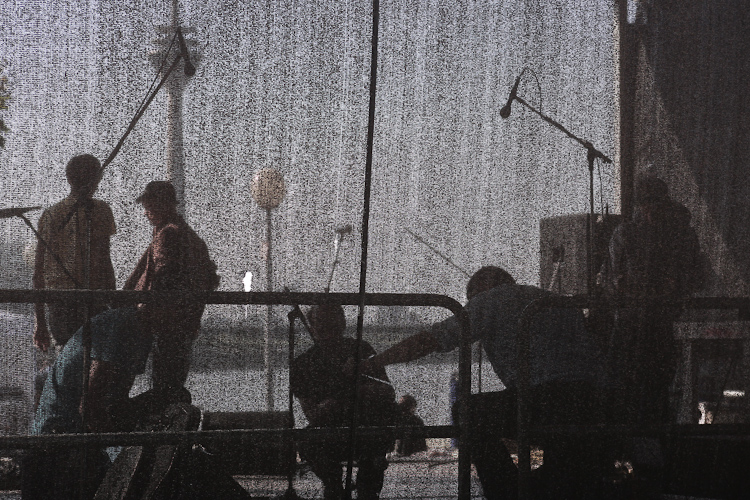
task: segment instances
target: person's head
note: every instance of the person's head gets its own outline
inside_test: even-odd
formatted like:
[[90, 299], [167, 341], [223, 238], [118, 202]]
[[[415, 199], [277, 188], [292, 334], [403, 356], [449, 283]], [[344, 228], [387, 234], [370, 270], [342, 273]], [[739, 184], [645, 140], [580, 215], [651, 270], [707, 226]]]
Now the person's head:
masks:
[[506, 271], [500, 267], [492, 266], [486, 266], [479, 269], [469, 280], [467, 284], [466, 293], [469, 300], [478, 294], [504, 284], [515, 284], [515, 279]]
[[162, 224], [177, 212], [177, 201], [176, 192], [172, 184], [167, 181], [151, 181], [146, 186], [143, 192], [135, 201], [143, 205], [145, 215], [152, 225], [157, 226]]
[[68, 182], [71, 187], [71, 191], [77, 194], [92, 195], [98, 186], [101, 176], [101, 164], [98, 159], [89, 154], [81, 154], [73, 157], [66, 165], [66, 177]]
[[399, 400], [398, 405], [405, 413], [414, 414], [416, 411], [417, 405], [417, 401], [411, 394], [407, 394], [402, 396]]
[[340, 338], [343, 334], [346, 327], [346, 322], [343, 307], [337, 304], [319, 304], [311, 307], [307, 315], [313, 338], [316, 342], [330, 340]]
[[665, 207], [669, 205], [670, 199], [667, 185], [663, 180], [652, 174], [646, 174], [639, 177], [636, 182], [635, 197], [636, 217], [646, 220], [652, 220]]
[[635, 192], [636, 204], [640, 206], [645, 205], [656, 205], [666, 203], [669, 199], [668, 185], [663, 180], [652, 174], [648, 174], [639, 177], [636, 183], [636, 188]]

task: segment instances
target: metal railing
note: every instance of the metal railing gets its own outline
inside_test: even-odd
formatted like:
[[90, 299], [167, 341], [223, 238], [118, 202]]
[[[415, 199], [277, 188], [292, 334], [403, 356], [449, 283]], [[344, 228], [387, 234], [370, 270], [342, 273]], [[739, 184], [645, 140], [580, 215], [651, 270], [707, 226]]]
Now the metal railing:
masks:
[[[84, 290], [24, 290], [2, 289], [0, 293], [0, 303], [72, 303], [103, 304], [118, 306], [156, 301], [192, 300], [204, 304], [261, 305], [286, 305], [290, 306], [324, 304], [359, 305], [361, 296], [354, 293], [247, 292], [145, 291]], [[309, 428], [305, 429], [251, 429], [174, 432], [141, 432], [62, 434], [34, 436], [0, 436], [0, 449], [34, 449], [63, 446], [102, 447], [113, 446], [179, 444], [212, 444], [239, 440], [261, 444], [289, 440], [323, 441], [332, 437], [346, 438], [351, 430], [347, 428]], [[471, 390], [471, 346], [468, 319], [460, 303], [447, 296], [431, 294], [399, 294], [373, 293], [364, 295], [365, 306], [402, 306], [441, 307], [447, 309], [459, 318], [462, 329], [462, 336], [459, 351], [459, 422], [468, 422], [467, 396]], [[424, 438], [439, 438], [458, 437], [461, 441], [458, 457], [458, 499], [465, 500], [471, 498], [470, 471], [470, 452], [466, 426], [426, 426], [420, 430], [400, 430], [394, 427], [361, 427], [356, 430], [358, 436], [381, 435], [398, 438], [408, 432], [411, 437]]]

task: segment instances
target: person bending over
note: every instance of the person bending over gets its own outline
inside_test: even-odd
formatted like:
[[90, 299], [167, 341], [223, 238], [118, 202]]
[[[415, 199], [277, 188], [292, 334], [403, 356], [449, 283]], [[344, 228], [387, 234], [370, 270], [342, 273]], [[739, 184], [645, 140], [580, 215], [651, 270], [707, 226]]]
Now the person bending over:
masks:
[[[499, 267], [482, 267], [471, 277], [467, 285], [468, 304], [464, 307], [470, 322], [471, 340], [481, 342], [493, 369], [506, 387], [505, 391], [474, 394], [469, 397], [469, 441], [472, 460], [476, 466], [485, 497], [492, 500], [517, 498], [517, 471], [502, 438], [516, 438], [516, 425], [518, 382], [517, 342], [519, 318], [529, 304], [550, 294], [540, 288], [516, 284], [512, 276]], [[590, 336], [584, 326], [584, 318], [579, 310], [554, 308], [542, 310], [532, 318], [530, 332], [530, 369], [531, 386], [527, 398], [531, 425], [549, 425], [588, 424], [598, 422], [598, 382], [603, 374], [602, 357], [597, 341]], [[574, 499], [591, 498], [598, 478], [596, 452], [591, 439], [561, 436], [543, 441], [544, 457], [543, 474], [545, 486], [540, 494], [557, 499]], [[459, 347], [461, 334], [458, 317], [451, 317], [398, 343], [369, 359], [362, 361], [360, 368], [364, 373], [382, 370], [386, 365], [414, 360], [435, 352], [446, 352]]]
[[[142, 328], [137, 309], [133, 306], [105, 311], [91, 319], [91, 341], [89, 378], [85, 393], [85, 412], [84, 416], [83, 359], [83, 327], [79, 329], [66, 344], [54, 363], [44, 386], [31, 430], [32, 435], [81, 433], [85, 432], [114, 432], [131, 430], [139, 416], [131, 404], [129, 393], [136, 375], [143, 372], [151, 346], [151, 335]], [[83, 489], [83, 498], [91, 498], [110, 461], [102, 449], [55, 448], [47, 450], [32, 450], [25, 455], [23, 462], [23, 499], [79, 498]]]

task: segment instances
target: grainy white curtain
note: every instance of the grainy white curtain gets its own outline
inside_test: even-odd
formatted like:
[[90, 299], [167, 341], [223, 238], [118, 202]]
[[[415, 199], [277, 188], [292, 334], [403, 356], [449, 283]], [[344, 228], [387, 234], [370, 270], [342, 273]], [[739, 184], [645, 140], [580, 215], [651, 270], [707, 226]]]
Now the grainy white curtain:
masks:
[[[617, 81], [614, 0], [382, 0], [381, 6], [367, 284], [368, 292], [440, 293], [463, 301], [467, 274], [488, 263], [503, 266], [522, 283], [539, 283], [539, 219], [587, 212], [589, 179], [584, 148], [516, 102], [507, 120], [498, 115], [517, 76], [523, 72], [517, 94], [612, 158], [617, 158]], [[112, 241], [112, 255], [120, 287], [151, 238], [151, 229], [135, 199], [148, 181], [167, 178], [167, 159], [174, 155], [184, 163], [185, 217], [207, 242], [223, 278], [220, 290], [242, 290], [244, 273], [254, 273], [254, 290], [265, 289], [264, 235], [267, 214], [251, 198], [251, 178], [263, 167], [281, 171], [288, 187], [284, 201], [272, 212], [274, 287], [323, 292], [330, 272], [335, 229], [350, 224], [354, 232], [344, 238], [332, 291], [356, 292], [359, 285], [373, 5], [367, 0], [178, 0], [176, 10], [198, 70], [182, 83], [180, 121], [182, 136], [168, 155], [170, 121], [168, 87], [159, 92], [104, 174], [97, 196], [112, 205], [118, 230]], [[68, 193], [63, 168], [70, 157], [84, 152], [107, 158], [157, 78], [160, 42], [173, 20], [173, 0], [4, 0], [0, 5], [0, 56], [11, 99], [0, 115], [11, 129], [0, 155], [0, 208], [53, 204]], [[258, 328], [265, 316], [259, 308], [210, 306], [203, 318], [222, 328], [203, 328], [190, 379], [198, 405], [230, 411], [259, 409], [263, 376], [247, 369], [260, 359]], [[20, 386], [31, 395], [34, 363], [29, 306], [0, 310], [1, 385]], [[30, 288], [31, 267], [22, 258], [33, 252], [33, 235], [20, 219], [0, 219], [0, 288]], [[417, 394], [428, 423], [446, 423], [449, 363], [440, 376], [423, 371], [394, 379], [401, 390]], [[447, 314], [439, 310], [370, 308], [365, 318], [366, 327], [422, 326]], [[619, 164], [596, 168], [596, 210], [619, 211]], [[284, 374], [276, 377], [277, 402], [285, 398]], [[287, 310], [275, 308], [279, 321]], [[29, 212], [34, 222], [41, 212]]]
[[[415, 232], [469, 273], [486, 264], [504, 265], [521, 283], [538, 283], [539, 218], [588, 211], [588, 174], [584, 149], [516, 102], [508, 120], [498, 114], [517, 75], [526, 68], [518, 94], [611, 157], [616, 157], [616, 78], [613, 0], [499, 1], [381, 1], [368, 292], [438, 292], [463, 300], [465, 277], [407, 231]], [[240, 290], [246, 270], [264, 277], [263, 250], [265, 214], [250, 198], [252, 174], [267, 166], [281, 170], [287, 183], [286, 199], [273, 213], [274, 286], [322, 292], [330, 268], [335, 228], [350, 223], [355, 230], [342, 248], [333, 291], [356, 291], [358, 286], [370, 59], [371, 3], [357, 0], [280, 0], [233, 2], [180, 0], [177, 14], [197, 57], [197, 73], [185, 83], [182, 108], [187, 219], [207, 241], [223, 276], [222, 290]], [[121, 136], [156, 74], [153, 53], [157, 51], [158, 27], [171, 24], [172, 3], [168, 1], [50, 1], [9, 0], [3, 3], [0, 47], [12, 93], [11, 108], [2, 115], [12, 130], [0, 158], [3, 206], [49, 205], [67, 194], [63, 165], [73, 154], [87, 151], [105, 159]], [[118, 281], [121, 285], [151, 235], [134, 199], [149, 180], [165, 177], [167, 102], [164, 90], [154, 100], [106, 172], [97, 195], [112, 204], [119, 230], [112, 243]], [[34, 236], [16, 219], [2, 222], [4, 286], [29, 286], [19, 255]], [[596, 204], [618, 211], [618, 166], [608, 165], [596, 171]]]

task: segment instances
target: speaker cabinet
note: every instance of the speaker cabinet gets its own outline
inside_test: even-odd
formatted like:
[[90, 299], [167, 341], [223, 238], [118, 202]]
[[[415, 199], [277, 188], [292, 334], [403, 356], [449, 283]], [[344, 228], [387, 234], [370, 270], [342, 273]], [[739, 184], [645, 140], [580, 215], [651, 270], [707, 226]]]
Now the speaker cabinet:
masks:
[[[216, 461], [221, 465], [222, 469], [232, 475], [286, 475], [296, 467], [296, 453], [291, 445], [282, 441], [276, 442], [265, 441], [261, 443], [255, 442], [251, 439], [247, 439], [210, 447], [209, 452], [215, 455]], [[202, 430], [269, 429], [278, 429], [289, 428], [291, 423], [291, 416], [289, 412], [277, 411], [273, 412], [208, 412], [203, 415]]]
[[[540, 219], [540, 287], [564, 295], [582, 295], [588, 293], [588, 244], [587, 240], [589, 219], [589, 214], [574, 214]], [[595, 215], [593, 255], [593, 272], [594, 278], [608, 255], [608, 243], [615, 228], [621, 221], [621, 215]]]

